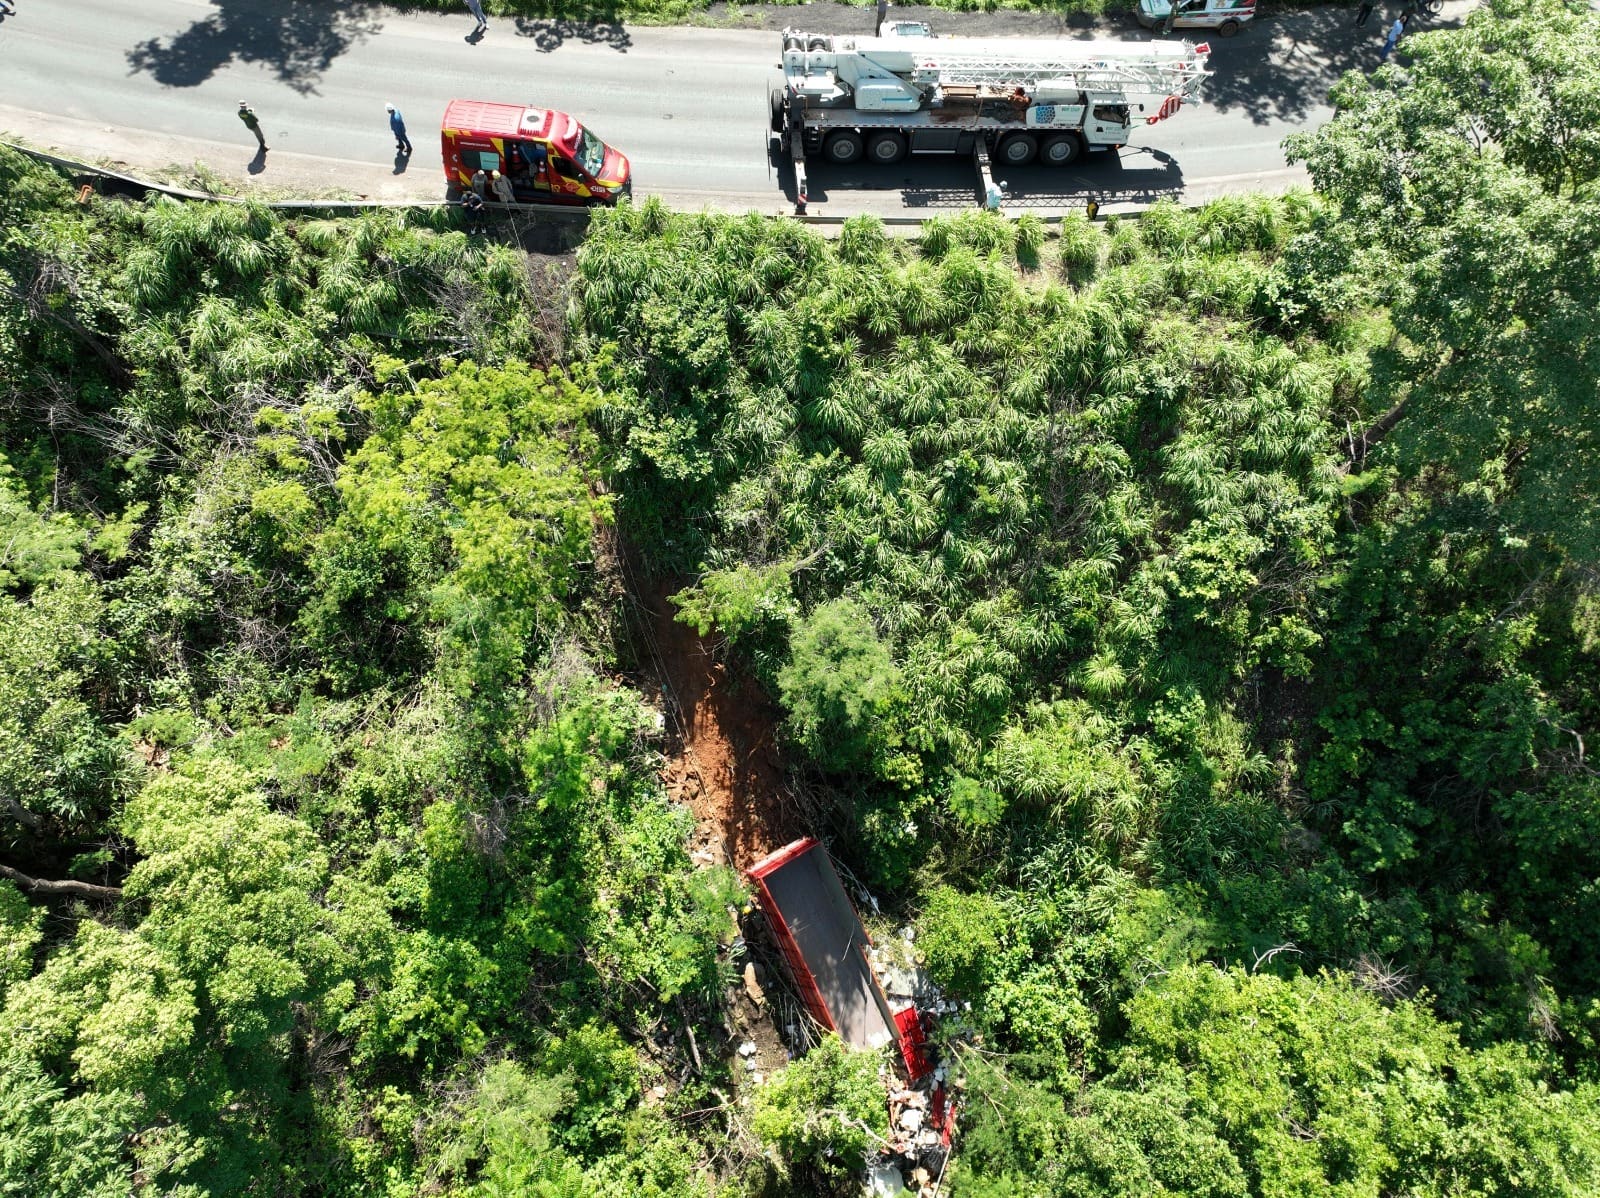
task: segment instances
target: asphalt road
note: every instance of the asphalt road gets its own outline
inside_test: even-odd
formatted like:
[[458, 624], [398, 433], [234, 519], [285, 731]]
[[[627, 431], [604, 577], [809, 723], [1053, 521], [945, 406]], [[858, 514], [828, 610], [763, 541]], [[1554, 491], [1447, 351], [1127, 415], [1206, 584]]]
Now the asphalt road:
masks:
[[[437, 198], [444, 191], [435, 130], [451, 97], [524, 100], [570, 111], [633, 159], [636, 197], [655, 194], [677, 207], [786, 211], [785, 170], [769, 149], [767, 90], [775, 78], [780, 37], [766, 30], [641, 27], [501, 19], [474, 43], [468, 15], [405, 13], [357, 0], [18, 0], [18, 12], [0, 23], [0, 129], [65, 155], [123, 164], [134, 174], [195, 162], [242, 189], [265, 188], [281, 195], [341, 193], [379, 198]], [[1010, 210], [1052, 213], [1096, 197], [1108, 205], [1141, 204], [1167, 194], [1198, 200], [1221, 192], [1282, 189], [1303, 177], [1285, 164], [1279, 144], [1284, 135], [1327, 119], [1326, 90], [1344, 69], [1376, 65], [1381, 15], [1362, 31], [1350, 27], [1348, 10], [1323, 10], [1260, 22], [1232, 41], [1215, 40], [1206, 102], [1146, 130], [1118, 156], [1094, 154], [1073, 170], [1033, 167], [1013, 173]], [[970, 165], [924, 159], [892, 167], [812, 168], [812, 212], [914, 215], [971, 205]], [[794, 10], [796, 24], [839, 30], [870, 25], [870, 10], [816, 5]], [[392, 101], [405, 113], [416, 152], [410, 162], [393, 156], [383, 105]], [[261, 116], [271, 152], [262, 161], [234, 111], [247, 98]], [[1131, 25], [1121, 35], [1148, 37]]]

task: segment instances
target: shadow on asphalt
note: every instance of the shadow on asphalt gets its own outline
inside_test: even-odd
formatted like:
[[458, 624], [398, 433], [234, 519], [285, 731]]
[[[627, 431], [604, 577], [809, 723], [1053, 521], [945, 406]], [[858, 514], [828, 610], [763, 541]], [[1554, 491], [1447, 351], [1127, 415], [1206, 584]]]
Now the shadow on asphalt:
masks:
[[1297, 122], [1327, 104], [1329, 88], [1347, 71], [1375, 66], [1381, 35], [1375, 42], [1370, 35], [1374, 20], [1364, 27], [1353, 26], [1353, 11], [1339, 6], [1297, 13], [1291, 18], [1258, 20], [1233, 39], [1210, 38], [1212, 76], [1204, 84], [1203, 103], [1222, 112], [1244, 111], [1257, 126], [1277, 121]]
[[[1119, 153], [1093, 153], [1071, 167], [995, 167], [994, 178], [1005, 186], [1004, 208], [1009, 212], [1036, 210], [1055, 212], [1081, 209], [1090, 199], [1101, 203], [1150, 203], [1179, 194], [1185, 182], [1180, 162], [1161, 150], [1129, 147]], [[893, 167], [862, 163], [847, 168], [809, 159], [807, 166], [809, 211], [826, 216], [828, 201], [850, 192], [898, 193], [907, 215], [924, 215], [932, 211], [969, 209], [976, 206], [976, 169], [969, 159], [937, 156], [909, 159]], [[769, 157], [781, 195], [792, 205], [795, 193], [793, 165], [774, 138], [769, 143]]]
[[236, 62], [264, 65], [280, 80], [301, 93], [313, 93], [327, 68], [357, 40], [380, 30], [381, 6], [364, 0], [331, 4], [324, 0], [210, 0], [215, 11], [170, 38], [151, 38], [133, 47], [126, 56], [131, 72], [145, 72], [168, 87], [194, 87], [206, 81], [224, 67]]
[[[1205, 82], [1204, 102], [1222, 112], [1243, 111], [1259, 126], [1275, 122], [1298, 123], [1328, 103], [1328, 90], [1349, 70], [1369, 72], [1380, 66], [1379, 54], [1387, 29], [1405, 6], [1392, 0], [1377, 5], [1367, 23], [1357, 27], [1353, 8], [1325, 6], [1256, 22], [1233, 39], [1210, 38], [1212, 77]], [[1414, 20], [1410, 32], [1457, 26], [1459, 22]], [[1204, 40], [1190, 32], [1190, 40]]]
[[573, 17], [547, 18], [516, 17], [515, 22], [517, 36], [531, 39], [539, 52], [549, 54], [571, 41], [606, 46], [623, 54], [632, 46], [632, 39], [614, 11], [606, 10]]

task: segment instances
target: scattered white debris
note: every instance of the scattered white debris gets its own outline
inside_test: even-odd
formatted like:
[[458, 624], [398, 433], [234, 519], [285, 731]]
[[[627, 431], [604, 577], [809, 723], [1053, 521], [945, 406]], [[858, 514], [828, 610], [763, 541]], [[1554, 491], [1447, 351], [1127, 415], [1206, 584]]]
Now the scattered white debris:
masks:
[[757, 1051], [757, 1045], [752, 1041], [748, 1040], [740, 1044], [737, 1051], [740, 1056], [747, 1059], [752, 1058]]
[[871, 1169], [868, 1174], [869, 1192], [873, 1198], [899, 1198], [906, 1193], [903, 1177], [898, 1168], [892, 1165], [880, 1165]]
[[899, 1123], [902, 1129], [913, 1134], [921, 1130], [924, 1117], [924, 1112], [920, 1108], [908, 1106], [900, 1112]]
[[909, 943], [914, 942], [916, 935], [915, 927], [907, 925], [900, 930], [899, 934], [903, 940]]
[[752, 1082], [758, 1085], [763, 1084], [764, 1080], [764, 1075], [759, 1072], [752, 1073]]
[[914, 965], [902, 965], [879, 955], [873, 958], [873, 964], [886, 995], [893, 1001], [940, 1011], [943, 1000], [923, 967]]

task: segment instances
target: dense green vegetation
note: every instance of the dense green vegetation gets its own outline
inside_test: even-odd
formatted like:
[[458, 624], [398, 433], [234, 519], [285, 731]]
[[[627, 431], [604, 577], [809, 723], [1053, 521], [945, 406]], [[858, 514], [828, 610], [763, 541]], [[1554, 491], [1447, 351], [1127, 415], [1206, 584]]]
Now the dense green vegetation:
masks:
[[1, 609], [4, 861], [24, 878], [68, 883], [48, 910], [3, 881], [6, 1092], [0, 1186], [16, 1193], [413, 1192], [424, 1183], [481, 1193], [688, 1193], [695, 1156], [674, 1124], [638, 1101], [649, 1073], [632, 1045], [670, 1019], [680, 1024], [716, 979], [731, 879], [688, 868], [685, 815], [667, 804], [653, 773], [649, 713], [595, 668], [610, 631], [589, 543], [610, 512], [595, 486], [591, 386], [581, 373], [525, 364], [554, 356], [537, 316], [560, 290], [515, 253], [389, 216], [351, 223], [282, 223], [259, 209], [71, 204], [61, 179], [8, 155], [4, 171], [5, 606]]
[[599, 214], [573, 270], [463, 236], [445, 215], [286, 221], [258, 208], [75, 202], [60, 176], [0, 152], [0, 1193], [651, 1195], [849, 1193], [885, 1127], [877, 1060], [829, 1042], [757, 1085], [732, 1056], [721, 1014], [741, 885], [688, 856], [689, 816], [663, 793], [656, 716], [642, 697], [628, 586], [665, 587], [731, 670], [781, 701], [786, 757], [837, 852], [916, 936], [916, 952], [963, 1014], [944, 1026], [968, 1096], [953, 1191], [968, 1196], [1594, 1193], [1600, 1186], [1600, 779], [1592, 762], [1600, 705], [1600, 220], [1596, 17], [1539, 0], [1496, 0], [1460, 33], [1414, 34], [1407, 65], [1341, 84], [1335, 123], [1294, 143], [1320, 194], [1230, 201], [1097, 225], [946, 217], [907, 243], [860, 219], [831, 241], [790, 222], [670, 214], [655, 203]]

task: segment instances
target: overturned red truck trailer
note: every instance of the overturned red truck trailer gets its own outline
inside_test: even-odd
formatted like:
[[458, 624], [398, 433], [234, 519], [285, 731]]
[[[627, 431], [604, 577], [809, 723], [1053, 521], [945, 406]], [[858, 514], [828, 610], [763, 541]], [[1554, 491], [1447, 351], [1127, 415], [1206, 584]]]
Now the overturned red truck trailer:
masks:
[[769, 855], [746, 871], [759, 888], [761, 904], [807, 1008], [820, 1025], [837, 1033], [848, 1045], [874, 1050], [895, 1041], [913, 1083], [930, 1071], [919, 1015], [914, 1006], [893, 1014], [868, 957], [869, 939], [823, 845], [813, 837], [795, 841]]

